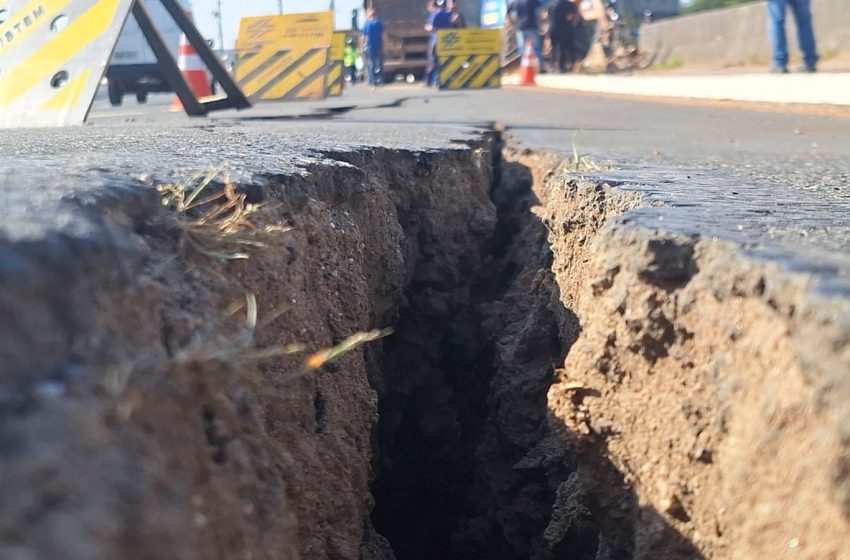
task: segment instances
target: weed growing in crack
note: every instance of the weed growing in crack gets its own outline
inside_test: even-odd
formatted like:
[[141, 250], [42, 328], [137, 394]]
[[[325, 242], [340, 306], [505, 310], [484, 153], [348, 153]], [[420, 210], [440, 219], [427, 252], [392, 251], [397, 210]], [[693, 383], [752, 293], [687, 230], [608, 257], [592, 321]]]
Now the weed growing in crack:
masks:
[[[244, 309], [246, 314], [244, 326], [240, 335], [229, 341], [212, 347], [199, 343], [177, 353], [175, 360], [176, 365], [220, 364], [232, 377], [247, 364], [278, 357], [306, 353], [306, 345], [299, 343], [291, 343], [262, 347], [255, 346], [255, 333], [271, 323], [290, 309], [292, 305], [286, 304], [274, 309], [262, 321], [258, 321], [258, 311], [256, 297], [252, 294], [246, 294], [244, 300], [232, 303], [226, 310], [226, 316], [232, 315]], [[310, 353], [303, 358], [301, 366], [292, 371], [284, 380], [291, 380], [306, 375], [319, 369], [326, 364], [352, 351], [362, 345], [385, 337], [393, 333], [392, 329], [388, 328], [354, 333], [333, 346]]]
[[289, 231], [292, 227], [281, 224], [261, 224], [264, 204], [248, 203], [246, 194], [237, 192], [229, 176], [224, 176], [221, 186], [214, 184], [221, 171], [213, 169], [204, 176], [196, 176], [182, 182], [156, 185], [163, 205], [173, 210], [176, 216], [177, 229], [184, 233], [183, 238], [196, 251], [207, 256], [223, 260], [248, 259], [249, 251], [265, 248], [264, 238], [270, 235]]
[[612, 161], [603, 167], [596, 163], [594, 159], [588, 154], [581, 154], [577, 146], [576, 139], [578, 133], [574, 133], [572, 140], [572, 157], [567, 159], [567, 167], [569, 171], [576, 172], [598, 172], [604, 169], [610, 171], [615, 169]]
[[576, 172], [601, 171], [601, 169], [589, 155], [580, 153], [577, 147], [574, 134], [572, 145], [572, 160], [569, 161], [569, 169]]

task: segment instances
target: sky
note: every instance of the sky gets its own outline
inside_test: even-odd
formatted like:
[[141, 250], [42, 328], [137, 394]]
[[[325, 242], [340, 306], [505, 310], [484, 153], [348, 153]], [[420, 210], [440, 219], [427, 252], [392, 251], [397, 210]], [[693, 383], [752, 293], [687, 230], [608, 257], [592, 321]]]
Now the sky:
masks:
[[[278, 0], [221, 0], [222, 6], [224, 45], [227, 50], [233, 48], [238, 30], [240, 18], [248, 16], [267, 15], [275, 15], [278, 10]], [[218, 48], [218, 31], [216, 19], [213, 14], [218, 6], [216, 0], [194, 0], [191, 2], [194, 20], [205, 38], [214, 40]], [[284, 11], [288, 13], [318, 11], [325, 11], [329, 9], [330, 0], [282, 0]], [[352, 9], [362, 6], [362, 0], [335, 0], [336, 18], [336, 25], [338, 29], [346, 29], [350, 27]]]

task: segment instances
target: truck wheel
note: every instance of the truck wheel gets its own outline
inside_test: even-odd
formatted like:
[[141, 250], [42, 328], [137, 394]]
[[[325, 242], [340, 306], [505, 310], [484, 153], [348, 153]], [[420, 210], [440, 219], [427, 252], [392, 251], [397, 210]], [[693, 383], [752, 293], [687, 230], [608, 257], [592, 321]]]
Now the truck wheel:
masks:
[[148, 96], [148, 92], [143, 90], [140, 90], [136, 92], [136, 98], [138, 103], [141, 104], [145, 104], [147, 101]]
[[123, 92], [118, 82], [112, 80], [108, 80], [108, 97], [110, 102], [112, 106], [121, 106], [123, 97]]

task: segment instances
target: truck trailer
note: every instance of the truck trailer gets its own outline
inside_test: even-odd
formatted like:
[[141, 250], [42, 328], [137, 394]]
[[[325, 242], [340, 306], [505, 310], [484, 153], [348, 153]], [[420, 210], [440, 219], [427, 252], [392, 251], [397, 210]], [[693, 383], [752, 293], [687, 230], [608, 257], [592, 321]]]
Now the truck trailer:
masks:
[[[427, 0], [364, 0], [364, 10], [375, 9], [379, 18], [383, 21], [387, 37], [387, 43], [384, 48], [385, 62], [384, 66], [385, 78], [388, 83], [401, 78], [411, 82], [423, 78], [427, 65], [429, 34], [424, 28], [428, 17]], [[479, 23], [480, 0], [460, 0], [460, 8], [469, 27], [477, 27]]]

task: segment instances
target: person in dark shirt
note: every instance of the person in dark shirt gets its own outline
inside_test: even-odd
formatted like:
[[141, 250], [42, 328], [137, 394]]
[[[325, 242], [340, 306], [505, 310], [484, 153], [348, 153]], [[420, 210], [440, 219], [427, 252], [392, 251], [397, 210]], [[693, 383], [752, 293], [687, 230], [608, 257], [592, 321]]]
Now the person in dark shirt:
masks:
[[538, 26], [538, 21], [542, 7], [541, 0], [511, 0], [508, 6], [508, 14], [515, 23], [517, 30], [518, 49], [521, 56], [525, 54], [526, 42], [530, 40], [538, 63], [539, 70], [542, 74], [546, 72], [542, 48], [542, 41]]
[[448, 0], [447, 5], [448, 10], [450, 17], [450, 26], [454, 28], [465, 28], [467, 27], [465, 19], [459, 10], [459, 5], [457, 0]]
[[426, 70], [425, 83], [426, 86], [433, 86], [438, 84], [439, 74], [439, 67], [436, 54], [437, 36], [437, 31], [440, 29], [452, 28], [451, 14], [446, 8], [445, 0], [434, 0], [433, 7], [424, 29], [430, 33], [428, 49], [428, 65]]
[[383, 51], [385, 35], [384, 27], [382, 22], [377, 16], [376, 11], [374, 9], [367, 11], [367, 18], [361, 33], [362, 48], [367, 70], [369, 82], [373, 89], [383, 81], [384, 65], [384, 55]]
[[550, 23], [549, 34], [552, 46], [552, 53], [555, 64], [559, 72], [563, 73], [569, 71], [572, 67], [574, 62], [575, 42], [575, 24], [577, 16], [577, 9], [571, 0], [553, 0], [549, 7], [549, 19]]

